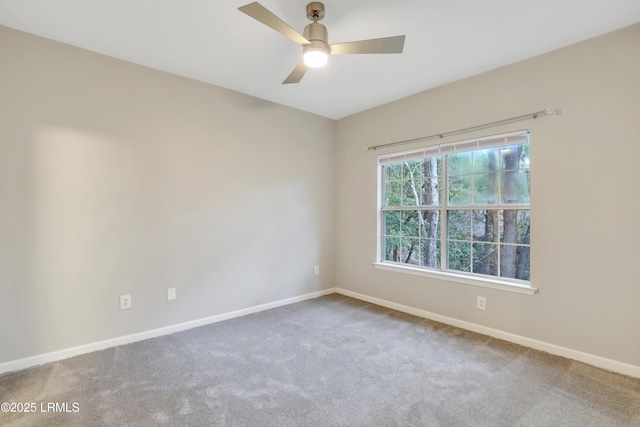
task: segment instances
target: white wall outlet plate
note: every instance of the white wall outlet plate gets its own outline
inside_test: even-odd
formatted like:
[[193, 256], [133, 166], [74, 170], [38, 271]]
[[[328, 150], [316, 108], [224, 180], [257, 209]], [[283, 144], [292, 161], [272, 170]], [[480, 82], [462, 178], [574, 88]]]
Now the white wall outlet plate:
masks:
[[129, 295], [121, 295], [120, 298], [120, 308], [121, 310], [130, 309], [132, 306], [132, 301], [130, 293]]
[[168, 301], [175, 300], [176, 298], [176, 288], [168, 288], [167, 291], [167, 299]]
[[477, 299], [477, 309], [482, 310], [486, 310], [486, 297], [480, 296], [478, 296]]
[[319, 266], [315, 266], [314, 269], [314, 275], [319, 275], [320, 273], [320, 268]]

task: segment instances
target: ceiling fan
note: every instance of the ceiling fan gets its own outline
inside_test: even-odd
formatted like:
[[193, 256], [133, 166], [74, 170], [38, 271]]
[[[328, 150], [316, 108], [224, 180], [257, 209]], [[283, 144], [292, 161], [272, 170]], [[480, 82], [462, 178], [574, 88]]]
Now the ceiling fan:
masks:
[[313, 22], [304, 27], [303, 36], [258, 2], [254, 2], [237, 8], [242, 12], [279, 32], [293, 41], [301, 45], [303, 49], [303, 59], [283, 82], [283, 84], [297, 83], [301, 80], [308, 68], [315, 68], [325, 66], [329, 55], [356, 54], [402, 53], [405, 39], [405, 35], [333, 44], [328, 45], [328, 33], [326, 27], [317, 22], [325, 17], [324, 5], [320, 2], [311, 2], [306, 7], [306, 17]]

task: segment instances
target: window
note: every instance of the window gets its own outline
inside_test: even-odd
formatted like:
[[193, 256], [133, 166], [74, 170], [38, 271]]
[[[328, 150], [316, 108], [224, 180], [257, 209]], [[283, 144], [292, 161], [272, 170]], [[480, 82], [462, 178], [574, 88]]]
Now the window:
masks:
[[380, 245], [379, 262], [435, 272], [446, 272], [504, 283], [529, 286], [530, 277], [530, 208], [529, 135], [527, 131], [511, 133], [380, 156]]

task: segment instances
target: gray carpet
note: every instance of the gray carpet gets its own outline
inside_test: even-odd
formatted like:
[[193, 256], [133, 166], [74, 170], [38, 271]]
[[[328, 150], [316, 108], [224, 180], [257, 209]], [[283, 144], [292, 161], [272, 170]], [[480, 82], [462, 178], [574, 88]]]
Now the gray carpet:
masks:
[[[640, 379], [622, 376], [573, 361], [335, 294], [324, 297], [137, 343], [122, 346], [0, 376], [0, 402], [36, 402], [36, 413], [0, 413], [1, 426], [473, 426], [640, 426]], [[46, 411], [48, 403], [59, 404], [69, 412]]]

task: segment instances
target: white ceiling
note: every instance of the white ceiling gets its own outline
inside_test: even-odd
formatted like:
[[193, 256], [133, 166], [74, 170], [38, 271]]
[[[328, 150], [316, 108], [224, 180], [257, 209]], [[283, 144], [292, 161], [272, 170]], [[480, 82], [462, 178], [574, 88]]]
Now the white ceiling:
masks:
[[[403, 55], [332, 55], [328, 67], [308, 71], [300, 84], [284, 85], [280, 84], [301, 59], [302, 49], [287, 38], [237, 10], [249, 0], [0, 0], [0, 24], [132, 62], [227, 88], [331, 118], [336, 119], [441, 85], [537, 55], [620, 28], [640, 22], [640, 0], [447, 0], [324, 0], [327, 15], [322, 22], [329, 30], [329, 42], [333, 43], [406, 34], [405, 46]], [[263, 5], [301, 33], [307, 22], [305, 7], [308, 0], [259, 0]]]

